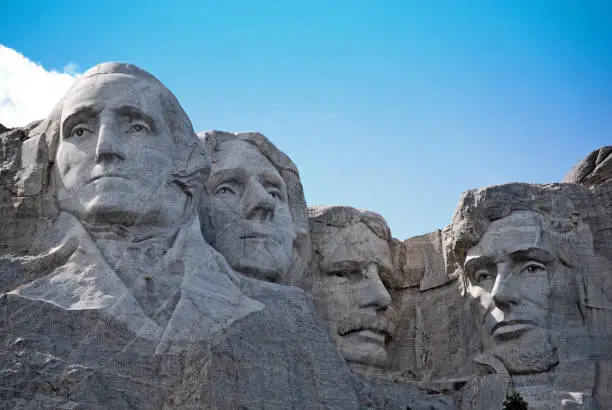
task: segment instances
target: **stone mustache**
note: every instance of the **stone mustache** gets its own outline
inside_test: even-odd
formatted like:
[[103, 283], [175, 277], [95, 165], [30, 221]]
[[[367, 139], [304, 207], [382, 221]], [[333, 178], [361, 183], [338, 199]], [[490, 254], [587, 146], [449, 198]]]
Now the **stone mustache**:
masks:
[[509, 388], [516, 388], [533, 408], [611, 408], [612, 399], [612, 184], [608, 181], [610, 148], [605, 146], [572, 171], [571, 183], [542, 185], [514, 184], [471, 190], [462, 195], [449, 227], [403, 241], [395, 239], [382, 215], [346, 206], [307, 206], [296, 164], [261, 133], [196, 132], [174, 95], [151, 74], [130, 64], [102, 63], [80, 76], [44, 121], [0, 133], [2, 229], [0, 233], [0, 340], [1, 404], [13, 408], [390, 408], [482, 409], [499, 408]]

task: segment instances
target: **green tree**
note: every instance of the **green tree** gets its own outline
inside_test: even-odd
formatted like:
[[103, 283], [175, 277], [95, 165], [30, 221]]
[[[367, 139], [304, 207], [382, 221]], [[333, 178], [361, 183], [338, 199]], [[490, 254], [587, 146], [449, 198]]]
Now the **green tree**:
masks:
[[528, 405], [522, 397], [517, 391], [513, 389], [512, 391], [507, 394], [505, 399], [503, 403], [503, 407], [502, 410], [528, 410]]

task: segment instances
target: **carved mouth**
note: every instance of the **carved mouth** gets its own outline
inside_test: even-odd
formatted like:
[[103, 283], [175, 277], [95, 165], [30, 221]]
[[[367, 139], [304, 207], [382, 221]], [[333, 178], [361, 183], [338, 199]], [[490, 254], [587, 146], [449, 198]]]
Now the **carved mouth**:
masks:
[[354, 335], [358, 338], [364, 342], [376, 344], [383, 345], [387, 344], [391, 336], [386, 332], [377, 329], [365, 328], [358, 329], [352, 330], [342, 335], [343, 336]]
[[261, 239], [262, 238], [271, 239], [272, 237], [272, 235], [264, 233], [258, 232], [248, 232], [250, 233], [246, 233], [240, 236], [240, 239], [253, 239], [257, 238]]
[[114, 178], [131, 179], [125, 175], [120, 174], [116, 173], [106, 173], [108, 174], [103, 174], [97, 175], [91, 178], [89, 182], [91, 182], [104, 178]]
[[494, 325], [491, 331], [491, 334], [496, 337], [505, 338], [512, 338], [516, 337], [525, 332], [537, 326], [535, 322], [528, 320], [512, 320], [508, 321], [503, 321], [498, 323]]

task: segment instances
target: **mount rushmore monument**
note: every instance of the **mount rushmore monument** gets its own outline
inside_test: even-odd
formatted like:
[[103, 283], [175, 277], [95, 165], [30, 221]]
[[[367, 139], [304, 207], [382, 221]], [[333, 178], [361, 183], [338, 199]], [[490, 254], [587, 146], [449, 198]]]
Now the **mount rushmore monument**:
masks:
[[612, 409], [612, 147], [601, 147], [572, 168], [562, 183], [540, 184], [516, 183], [470, 190], [461, 196], [449, 226], [406, 240], [395, 239], [382, 215], [348, 206], [307, 205], [296, 164], [261, 133], [196, 132], [174, 95], [151, 74], [130, 64], [102, 63], [79, 77], [46, 118], [20, 128], [0, 128], [0, 305], [0, 408], [43, 408], [378, 409], [500, 409], [507, 394], [516, 390], [532, 409]]

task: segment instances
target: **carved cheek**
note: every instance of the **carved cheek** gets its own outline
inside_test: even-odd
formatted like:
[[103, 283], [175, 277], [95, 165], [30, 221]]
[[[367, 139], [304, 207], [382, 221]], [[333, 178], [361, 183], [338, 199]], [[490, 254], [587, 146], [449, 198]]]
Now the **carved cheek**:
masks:
[[524, 297], [524, 303], [526, 302], [539, 309], [546, 310], [548, 309], [548, 299], [550, 291], [550, 286], [546, 275], [541, 274], [539, 275], [527, 278], [522, 278], [521, 286]]
[[215, 222], [215, 226], [219, 227], [227, 224], [228, 223], [239, 219], [239, 216], [237, 208], [237, 200], [233, 198], [223, 197], [218, 197], [218, 196], [211, 199], [210, 215], [211, 219]]
[[84, 152], [74, 148], [71, 144], [60, 144], [56, 157], [56, 162], [57, 170], [64, 183], [71, 186], [79, 177], [83, 178], [82, 174], [88, 159]]

